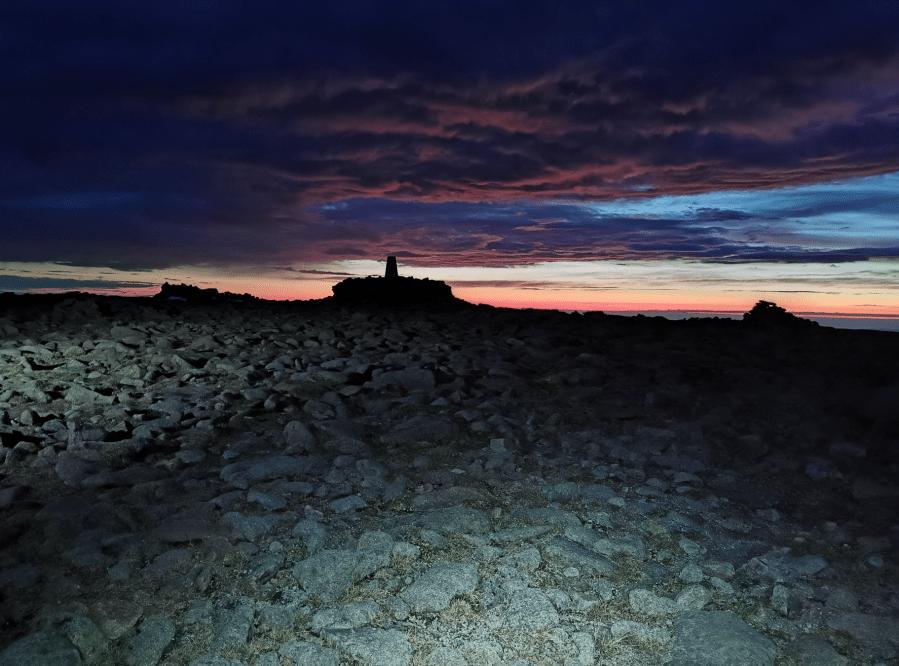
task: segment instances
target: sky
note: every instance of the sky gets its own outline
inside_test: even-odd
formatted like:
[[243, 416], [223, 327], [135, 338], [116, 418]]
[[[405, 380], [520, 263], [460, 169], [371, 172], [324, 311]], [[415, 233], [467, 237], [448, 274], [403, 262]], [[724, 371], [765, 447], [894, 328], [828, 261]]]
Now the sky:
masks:
[[150, 295], [166, 280], [277, 299], [323, 298], [345, 277], [383, 274], [386, 256], [397, 256], [401, 274], [445, 280], [465, 300], [506, 306], [588, 310], [745, 312], [763, 298], [795, 312], [836, 317], [899, 318], [899, 4], [891, 0], [714, 2], [469, 0], [296, 2], [31, 0], [4, 7], [0, 33], [0, 291], [66, 291]]

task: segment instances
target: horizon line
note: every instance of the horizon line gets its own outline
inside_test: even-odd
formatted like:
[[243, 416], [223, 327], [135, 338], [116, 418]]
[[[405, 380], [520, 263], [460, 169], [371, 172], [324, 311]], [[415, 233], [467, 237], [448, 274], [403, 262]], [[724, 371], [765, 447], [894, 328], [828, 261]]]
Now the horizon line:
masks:
[[[700, 309], [688, 308], [600, 309], [560, 308], [530, 306], [526, 307], [519, 307], [481, 302], [464, 301], [473, 305], [486, 305], [497, 308], [519, 310], [538, 310], [585, 313], [589, 312], [612, 313], [630, 313], [637, 314], [654, 313], [728, 315], [742, 316], [750, 310], [728, 309]], [[861, 319], [899, 321], [899, 314], [871, 313], [855, 313], [788, 310], [789, 314], [817, 317], [854, 320]], [[57, 290], [50, 288], [40, 291], [1, 291], [0, 295], [13, 294], [18, 296], [41, 295], [85, 294], [95, 296], [141, 299], [150, 299], [157, 295], [126, 295], [77, 290]], [[249, 296], [257, 300], [275, 303], [310, 302], [318, 301], [334, 297], [328, 296], [316, 299], [272, 299], [254, 296], [248, 293], [241, 294], [226, 291], [217, 293], [238, 296]], [[210, 287], [197, 287], [202, 290]], [[455, 296], [459, 300], [466, 300]]]

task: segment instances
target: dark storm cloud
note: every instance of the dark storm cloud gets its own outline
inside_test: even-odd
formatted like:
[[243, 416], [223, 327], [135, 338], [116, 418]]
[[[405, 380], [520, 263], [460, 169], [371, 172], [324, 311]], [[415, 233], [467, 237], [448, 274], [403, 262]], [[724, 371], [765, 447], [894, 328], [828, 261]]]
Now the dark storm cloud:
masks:
[[853, 236], [834, 233], [819, 218], [836, 212], [877, 210], [884, 204], [883, 191], [890, 188], [890, 182], [866, 192], [863, 186], [828, 193], [831, 198], [820, 212], [805, 205], [815, 194], [785, 191], [775, 200], [762, 193], [745, 198], [748, 206], [759, 210], [758, 214], [740, 210], [679, 204], [679, 208], [660, 215], [650, 210], [627, 212], [627, 203], [620, 204], [618, 213], [607, 205], [588, 206], [581, 203], [476, 203], [450, 202], [442, 204], [357, 198], [315, 208], [325, 224], [332, 222], [350, 230], [364, 220], [382, 231], [377, 242], [364, 244], [369, 258], [395, 253], [390, 249], [401, 244], [428, 250], [408, 259], [411, 265], [502, 265], [560, 260], [605, 259], [609, 260], [690, 258], [717, 263], [737, 263], [750, 261], [827, 263], [863, 261], [871, 257], [891, 257], [899, 254], [895, 231], [870, 228], [866, 235], [869, 242], [879, 239], [879, 245], [853, 245]]
[[[452, 2], [122, 2], [34, 0], [5, 7], [0, 42], [0, 219], [5, 235], [0, 261], [32, 260], [142, 268], [198, 263], [305, 260], [371, 256], [385, 249], [426, 263], [443, 251], [485, 262], [620, 256], [687, 256], [719, 260], [752, 255], [767, 260], [816, 253], [816, 248], [756, 247], [727, 235], [741, 224], [756, 225], [756, 212], [708, 211], [727, 223], [727, 232], [699, 213], [690, 221], [644, 217], [585, 219], [584, 208], [553, 209], [565, 224], [550, 224], [539, 206], [514, 209], [475, 203], [563, 199], [586, 202], [730, 189], [760, 189], [891, 172], [899, 168], [899, 4], [886, 2], [563, 2], [559, 3], [468, 0]], [[416, 201], [444, 205], [421, 210], [420, 224], [388, 216], [391, 205]], [[351, 200], [351, 217], [321, 206]], [[522, 216], [541, 229], [527, 232], [507, 214]], [[462, 223], [452, 202], [465, 206]], [[362, 206], [356, 198], [384, 199]]]

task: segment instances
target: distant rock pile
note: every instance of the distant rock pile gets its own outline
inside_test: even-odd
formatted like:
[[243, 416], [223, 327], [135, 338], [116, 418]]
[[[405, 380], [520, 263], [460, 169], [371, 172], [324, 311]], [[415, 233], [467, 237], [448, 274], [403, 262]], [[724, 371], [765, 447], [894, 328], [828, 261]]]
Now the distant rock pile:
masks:
[[187, 285], [183, 283], [179, 285], [173, 285], [166, 282], [162, 286], [160, 292], [152, 297], [158, 300], [179, 300], [194, 303], [213, 303], [227, 300], [232, 301], [256, 301], [260, 299], [249, 294], [240, 295], [227, 292], [220, 293], [217, 289], [213, 288], [202, 289], [192, 285]]
[[743, 314], [743, 321], [758, 327], [771, 328], [807, 328], [819, 326], [817, 322], [811, 320], [800, 318], [788, 312], [774, 303], [761, 300], [748, 313]]
[[385, 277], [348, 278], [332, 287], [334, 298], [340, 302], [351, 303], [368, 303], [384, 305], [430, 304], [461, 304], [466, 302], [454, 297], [450, 286], [442, 281], [399, 276], [395, 256], [388, 258]]

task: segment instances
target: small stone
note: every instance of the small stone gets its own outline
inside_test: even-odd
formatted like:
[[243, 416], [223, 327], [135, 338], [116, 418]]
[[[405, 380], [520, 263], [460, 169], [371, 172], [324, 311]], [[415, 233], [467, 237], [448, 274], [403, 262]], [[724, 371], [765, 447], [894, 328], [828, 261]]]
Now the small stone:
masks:
[[701, 552], [701, 547], [693, 541], [685, 537], [680, 539], [679, 544], [680, 548], [688, 555], [693, 556], [699, 555]]
[[337, 499], [330, 502], [330, 505], [335, 512], [339, 514], [347, 513], [359, 509], [365, 508], [369, 505], [358, 495], [349, 495], [349, 496]]
[[732, 580], [735, 575], [735, 567], [729, 562], [707, 562], [702, 565], [702, 569], [703, 573], [709, 576], [713, 576], [726, 581]]
[[725, 595], [729, 596], [735, 593], [733, 586], [728, 582], [717, 577], [713, 576], [709, 578], [709, 582], [716, 590]]
[[680, 610], [700, 610], [709, 602], [709, 594], [705, 587], [701, 585], [689, 585], [680, 591], [676, 597], [675, 602]]
[[645, 589], [636, 589], [631, 591], [628, 598], [631, 608], [636, 612], [651, 616], [664, 616], [676, 614], [681, 608], [674, 601], [665, 597], [659, 597], [649, 590]]
[[698, 565], [690, 563], [686, 565], [681, 571], [679, 575], [680, 580], [686, 583], [701, 583], [705, 578], [703, 571]]

